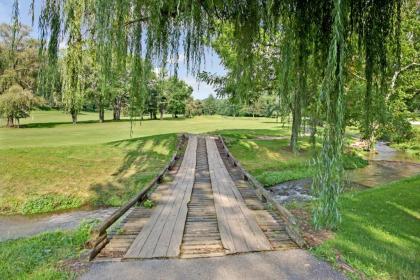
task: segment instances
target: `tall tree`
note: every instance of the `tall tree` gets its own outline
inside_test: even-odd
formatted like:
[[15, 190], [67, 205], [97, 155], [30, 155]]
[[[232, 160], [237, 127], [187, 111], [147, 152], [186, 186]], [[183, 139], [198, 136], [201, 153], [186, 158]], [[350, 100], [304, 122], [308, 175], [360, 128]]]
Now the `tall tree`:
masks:
[[177, 118], [179, 114], [185, 114], [187, 100], [192, 96], [193, 89], [183, 81], [175, 77], [173, 77], [168, 80], [167, 88], [171, 94], [168, 94], [168, 100], [167, 111], [172, 114], [174, 118]]
[[[165, 64], [167, 60], [178, 61], [181, 46], [188, 64], [194, 73], [199, 71], [201, 65], [205, 46], [210, 40], [220, 21], [233, 25], [234, 37], [232, 45], [236, 58], [236, 65], [232, 73], [240, 83], [239, 91], [244, 99], [251, 100], [255, 94], [253, 81], [258, 73], [255, 67], [255, 54], [252, 50], [261, 37], [261, 29], [269, 36], [285, 32], [291, 36], [283, 36], [283, 42], [289, 42], [290, 48], [286, 52], [289, 63], [276, 58], [274, 63], [284, 69], [283, 82], [287, 89], [281, 91], [281, 95], [287, 92], [294, 94], [295, 127], [299, 125], [302, 100], [307, 91], [308, 54], [319, 55], [319, 65], [323, 80], [320, 106], [326, 125], [323, 148], [318, 161], [319, 167], [314, 186], [320, 196], [314, 217], [318, 226], [334, 227], [339, 220], [337, 201], [342, 179], [341, 170], [342, 139], [345, 125], [343, 121], [345, 111], [343, 107], [348, 51], [359, 55], [364, 54], [366, 86], [365, 103], [366, 112], [369, 107], [372, 90], [377, 84], [379, 91], [383, 92], [389, 55], [388, 51], [390, 44], [399, 44], [401, 5], [401, 0], [375, 1], [353, 0], [285, 0], [239, 1], [233, 0], [221, 1], [217, 0], [189, 1], [167, 0], [148, 1], [128, 0], [98, 0], [93, 2], [89, 12], [95, 14], [95, 25], [86, 22], [84, 29], [111, 27], [111, 32], [103, 32], [105, 41], [112, 41], [113, 33], [128, 37], [128, 47], [110, 46], [117, 50], [116, 61], [129, 57], [133, 58], [131, 73], [130, 104], [137, 104], [142, 112], [145, 98], [144, 75], [145, 64], [141, 63], [142, 54], [147, 60], [156, 59]], [[66, 20], [63, 28], [70, 41], [69, 48], [81, 52], [74, 39], [80, 32], [81, 15], [79, 9], [84, 6], [85, 1], [66, 0], [68, 1], [44, 0], [45, 4], [41, 17], [45, 31], [53, 31], [52, 12], [60, 9], [50, 7], [56, 4], [65, 6], [63, 15]], [[77, 68], [77, 55], [75, 54], [65, 61], [67, 74], [77, 76], [73, 69]], [[366, 113], [365, 132], [366, 138], [371, 136], [371, 120]], [[78, 88], [78, 78], [73, 78], [68, 88]], [[361, 48], [350, 50], [351, 42], [357, 40]], [[293, 77], [291, 86], [286, 86], [289, 77]], [[123, 23], [109, 25], [110, 20]], [[296, 129], [292, 144], [297, 138]], [[135, 107], [131, 106], [131, 112], [135, 112]], [[104, 40], [99, 40], [99, 44], [104, 44]], [[142, 42], [147, 42], [144, 50]], [[396, 47], [396, 54], [401, 50]], [[67, 9], [70, 5], [75, 9]], [[177, 70], [177, 62], [173, 67]], [[78, 14], [80, 18], [71, 15]], [[43, 38], [49, 33], [45, 32]]]
[[39, 62], [38, 51], [39, 45], [38, 41], [30, 37], [30, 27], [18, 24], [16, 31], [14, 25], [0, 24], [0, 94], [6, 90], [12, 85], [17, 84], [26, 89], [32, 91], [36, 91], [36, 79], [39, 68]]

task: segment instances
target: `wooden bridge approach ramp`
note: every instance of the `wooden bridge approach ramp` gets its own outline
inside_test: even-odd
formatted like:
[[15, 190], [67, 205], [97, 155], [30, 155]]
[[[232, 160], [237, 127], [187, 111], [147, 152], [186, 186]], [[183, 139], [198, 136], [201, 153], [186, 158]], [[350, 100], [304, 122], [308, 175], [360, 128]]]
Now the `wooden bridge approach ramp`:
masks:
[[214, 257], [240, 253], [275, 250], [282, 250], [297, 247], [288, 234], [285, 227], [285, 222], [273, 208], [259, 199], [254, 188], [246, 181], [237, 166], [228, 160], [228, 156], [220, 140], [212, 136], [188, 136], [188, 141], [183, 154], [170, 172], [170, 180], [159, 183], [151, 196], [156, 205], [150, 209], [139, 206], [132, 207], [113, 228], [107, 237], [106, 242], [97, 255], [94, 261], [112, 260], [162, 258], [181, 258]]

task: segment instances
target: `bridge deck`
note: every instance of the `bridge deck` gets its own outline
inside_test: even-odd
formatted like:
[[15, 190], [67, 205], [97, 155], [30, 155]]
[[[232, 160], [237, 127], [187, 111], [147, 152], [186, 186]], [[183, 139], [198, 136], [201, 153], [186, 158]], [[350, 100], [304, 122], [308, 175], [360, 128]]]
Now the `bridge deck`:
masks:
[[111, 238], [109, 243], [98, 256], [97, 261], [112, 258], [132, 259], [137, 258], [162, 258], [179, 257], [183, 258], [210, 257], [251, 251], [280, 250], [296, 247], [286, 232], [283, 220], [264, 203], [257, 198], [255, 191], [241, 176], [236, 167], [231, 164], [220, 146], [220, 142], [208, 137], [202, 137], [190, 136], [182, 162], [174, 175], [172, 182], [165, 182], [156, 189], [153, 199], [158, 205], [152, 209], [147, 209], [140, 207], [134, 208], [122, 222], [118, 231]]
[[187, 214], [187, 204], [190, 200], [192, 188], [194, 180], [196, 161], [197, 138], [192, 136], [189, 141], [185, 155], [179, 171], [176, 175], [175, 179], [170, 191], [163, 200], [164, 203], [160, 204], [152, 215], [150, 219], [136, 238], [124, 257], [126, 258], [146, 258], [169, 257], [175, 257], [179, 255], [180, 248]]
[[207, 149], [210, 174], [219, 226], [222, 243], [229, 253], [234, 253], [254, 251], [271, 250], [272, 248], [268, 240], [262, 231], [258, 226], [250, 211], [246, 206], [244, 201], [228, 172], [219, 153], [214, 139], [206, 138]]

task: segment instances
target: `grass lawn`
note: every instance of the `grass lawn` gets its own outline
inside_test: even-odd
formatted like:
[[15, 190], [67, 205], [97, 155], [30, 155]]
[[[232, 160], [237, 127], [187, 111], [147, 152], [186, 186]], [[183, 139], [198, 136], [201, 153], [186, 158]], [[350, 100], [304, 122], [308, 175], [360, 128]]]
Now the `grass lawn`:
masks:
[[82, 206], [117, 206], [128, 200], [156, 175], [167, 162], [174, 151], [176, 139], [175, 133], [184, 132], [206, 132], [227, 129], [247, 129], [264, 128], [271, 134], [287, 133], [278, 129], [279, 125], [271, 119], [208, 117], [199, 117], [192, 119], [162, 120], [147, 120], [135, 125], [132, 139], [130, 139], [130, 121], [98, 123], [96, 113], [83, 113], [80, 118], [83, 121], [75, 126], [69, 123], [69, 116], [57, 111], [38, 111], [32, 113], [31, 118], [22, 120], [23, 128], [18, 129], [0, 128], [0, 214], [34, 214], [81, 207]]
[[[83, 113], [86, 120], [76, 125], [71, 125], [69, 116], [57, 111], [47, 111], [49, 112], [36, 111], [31, 114], [31, 118], [21, 121], [27, 125], [20, 129], [16, 129], [0, 128], [0, 149], [6, 148], [31, 147], [52, 147], [72, 145], [81, 145], [105, 143], [113, 141], [123, 140], [130, 138], [130, 132], [131, 122], [127, 120], [123, 120], [116, 122], [109, 121], [104, 123], [98, 123], [96, 114], [92, 113]], [[266, 118], [239, 118], [216, 116], [202, 116], [194, 118], [186, 119], [181, 118], [175, 119], [167, 119], [163, 121], [157, 120], [145, 120], [141, 123], [137, 121], [133, 123], [133, 138], [181, 132], [202, 133], [228, 129], [267, 129], [271, 130], [279, 128], [281, 125], [276, 123], [274, 119]], [[67, 118], [67, 123], [63, 123], [63, 117]]]
[[88, 239], [92, 224], [86, 223], [73, 231], [61, 231], [45, 233], [32, 237], [8, 241], [0, 243], [0, 279], [72, 279], [76, 278], [75, 273], [70, 271], [64, 267], [63, 261], [73, 258], [78, 257], [85, 243]]
[[1, 149], [0, 156], [0, 214], [12, 214], [16, 213], [27, 214], [41, 213], [64, 209], [77, 208], [84, 205], [95, 206], [118, 206], [133, 196], [162, 169], [174, 151], [176, 140], [176, 134], [166, 134], [157, 136], [118, 141], [102, 144], [55, 147], [45, 147], [11, 148]]
[[[287, 130], [280, 129], [276, 131], [262, 130], [248, 130], [224, 131], [222, 134], [226, 140], [226, 143], [232, 153], [251, 174], [255, 176], [264, 186], [271, 186], [289, 180], [311, 177], [314, 171], [311, 161], [315, 151], [310, 145], [307, 137], [302, 137], [299, 143], [301, 150], [299, 155], [295, 155], [289, 148], [289, 140], [287, 136], [283, 139], [261, 140], [257, 137], [263, 135], [278, 136], [287, 135]], [[350, 152], [345, 155], [345, 169], [352, 169], [366, 166], [368, 163], [355, 153]], [[321, 146], [318, 142], [317, 149]]]
[[381, 186], [376, 188], [356, 193], [349, 193], [343, 196], [340, 203], [343, 220], [333, 239], [328, 240], [320, 246], [314, 249], [314, 253], [334, 263], [338, 253], [349, 264], [370, 278], [377, 279], [420, 279], [420, 175], [411, 178]]

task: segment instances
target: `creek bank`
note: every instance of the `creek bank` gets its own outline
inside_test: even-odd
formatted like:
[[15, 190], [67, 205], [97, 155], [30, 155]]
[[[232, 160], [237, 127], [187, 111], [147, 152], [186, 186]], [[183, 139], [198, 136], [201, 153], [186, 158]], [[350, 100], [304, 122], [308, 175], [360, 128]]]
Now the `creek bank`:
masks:
[[[369, 161], [369, 165], [365, 167], [346, 171], [345, 190], [362, 189], [366, 187], [373, 187], [394, 181], [420, 174], [420, 164], [408, 154], [390, 147], [387, 143], [378, 141], [375, 152], [370, 153], [366, 156]], [[284, 182], [268, 188], [274, 195], [274, 197], [279, 203], [284, 204], [292, 202], [305, 202], [314, 199], [311, 190], [312, 178], [301, 179]]]
[[43, 232], [59, 230], [67, 230], [77, 228], [83, 220], [90, 219], [95, 219], [102, 220], [111, 215], [117, 208], [103, 208], [105, 209], [87, 210], [79, 210], [55, 214], [28, 216], [17, 215], [9, 216], [0, 216], [0, 242], [2, 241], [24, 237], [32, 236]]

